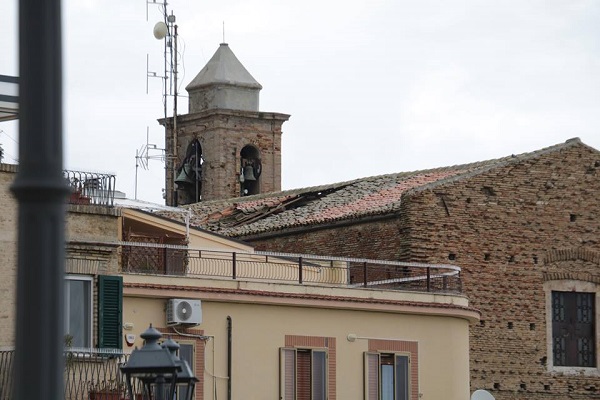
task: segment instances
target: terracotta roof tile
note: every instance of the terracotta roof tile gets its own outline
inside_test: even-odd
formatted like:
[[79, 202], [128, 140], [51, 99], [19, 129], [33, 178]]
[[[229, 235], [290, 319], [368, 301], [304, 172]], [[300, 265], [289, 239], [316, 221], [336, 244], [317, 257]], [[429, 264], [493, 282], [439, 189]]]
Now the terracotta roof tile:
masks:
[[[578, 139], [572, 139], [564, 143], [533, 152], [480, 162], [421, 171], [407, 172], [362, 178], [351, 181], [319, 186], [224, 200], [200, 202], [186, 207], [192, 212], [191, 224], [200, 228], [215, 231], [227, 236], [240, 237], [281, 230], [289, 228], [346, 220], [356, 219], [368, 216], [394, 212], [399, 208], [402, 197], [416, 191], [425, 190], [434, 186], [446, 184], [456, 180], [466, 179], [474, 175], [508, 164], [539, 156], [548, 152], [560, 150], [568, 146], [583, 145]], [[176, 219], [183, 219], [181, 214], [168, 211], [156, 211], [161, 215]]]

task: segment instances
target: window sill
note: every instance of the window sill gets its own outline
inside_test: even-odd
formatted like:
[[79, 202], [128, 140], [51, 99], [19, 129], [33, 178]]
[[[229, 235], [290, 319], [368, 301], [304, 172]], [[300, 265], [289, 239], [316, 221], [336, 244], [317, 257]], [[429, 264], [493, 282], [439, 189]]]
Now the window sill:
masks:
[[551, 366], [553, 367], [549, 367], [548, 372], [557, 375], [563, 375], [572, 376], [576, 375], [583, 376], [592, 376], [596, 377], [600, 376], [600, 370], [596, 367], [567, 367], [565, 366], [557, 367]]

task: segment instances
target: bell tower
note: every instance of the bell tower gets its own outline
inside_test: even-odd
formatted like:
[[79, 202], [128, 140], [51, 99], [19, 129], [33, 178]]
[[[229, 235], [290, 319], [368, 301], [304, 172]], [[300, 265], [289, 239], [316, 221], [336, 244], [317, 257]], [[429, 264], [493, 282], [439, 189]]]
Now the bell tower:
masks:
[[262, 87], [243, 66], [226, 43], [222, 43], [210, 60], [185, 89], [189, 92], [189, 114], [158, 120], [165, 128], [166, 153], [171, 159], [167, 160], [166, 177], [166, 204], [174, 206], [209, 200], [237, 197], [281, 190], [281, 146], [282, 124], [291, 117], [285, 114], [259, 111], [259, 93]]

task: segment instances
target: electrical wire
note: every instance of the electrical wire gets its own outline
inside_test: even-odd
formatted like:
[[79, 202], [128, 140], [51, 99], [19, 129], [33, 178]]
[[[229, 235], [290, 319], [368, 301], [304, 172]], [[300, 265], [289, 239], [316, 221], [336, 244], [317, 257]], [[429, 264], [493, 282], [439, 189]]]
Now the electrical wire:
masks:
[[[15, 162], [16, 163], [18, 163], [18, 158], [17, 158], [10, 153], [8, 152], [2, 146], [0, 142], [0, 149], [2, 149], [2, 157], [5, 158], [9, 159]], [[3, 134], [11, 140], [16, 144], [18, 145], [18, 142], [7, 133], [4, 130], [0, 129], [0, 134]]]
[[4, 134], [5, 135], [10, 139], [16, 144], [18, 144], [18, 142], [7, 133], [4, 130], [0, 129], [0, 134]]
[[184, 333], [177, 330], [176, 327], [172, 326], [171, 329], [179, 335], [183, 337], [190, 337], [202, 340], [206, 342], [212, 339], [212, 364], [213, 362], [212, 371], [214, 372], [210, 372], [206, 364], [206, 357], [204, 357], [204, 373], [212, 377], [213, 385], [213, 399], [216, 400], [218, 395], [217, 390], [216, 379], [220, 379], [229, 380], [229, 377], [219, 376], [214, 374], [215, 368], [215, 340], [214, 336], [210, 335], [200, 335]]

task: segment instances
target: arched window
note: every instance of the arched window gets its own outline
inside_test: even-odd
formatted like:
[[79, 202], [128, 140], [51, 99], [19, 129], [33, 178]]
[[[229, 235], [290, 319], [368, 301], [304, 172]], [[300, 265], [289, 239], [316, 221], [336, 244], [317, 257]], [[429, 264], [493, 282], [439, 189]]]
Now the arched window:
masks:
[[262, 169], [259, 152], [257, 148], [251, 145], [247, 145], [242, 148], [240, 155], [241, 162], [240, 171], [240, 192], [241, 196], [246, 196], [256, 194], [258, 194], [260, 186], [259, 181]]
[[178, 194], [179, 199], [178, 204], [187, 204], [199, 202], [201, 198], [202, 178], [202, 166], [203, 162], [202, 153], [202, 148], [198, 140], [199, 139], [194, 139], [188, 146], [185, 157], [177, 171], [175, 183], [177, 184]]

